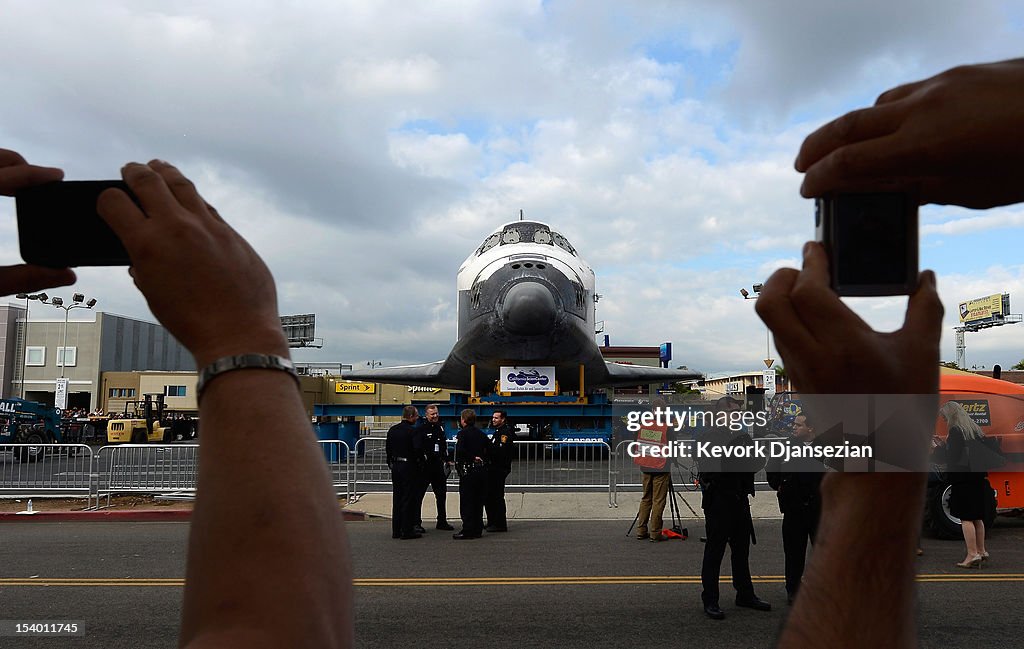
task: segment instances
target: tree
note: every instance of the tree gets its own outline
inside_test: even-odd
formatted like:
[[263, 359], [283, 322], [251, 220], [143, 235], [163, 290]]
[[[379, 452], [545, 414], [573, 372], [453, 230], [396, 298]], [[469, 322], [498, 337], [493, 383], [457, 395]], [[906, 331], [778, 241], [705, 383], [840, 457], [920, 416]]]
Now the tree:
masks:
[[956, 363], [952, 361], [941, 361], [940, 366], [958, 370], [964, 370]]
[[1022, 359], [1018, 362], [1010, 369], [1015, 370], [1024, 370], [1024, 359]]

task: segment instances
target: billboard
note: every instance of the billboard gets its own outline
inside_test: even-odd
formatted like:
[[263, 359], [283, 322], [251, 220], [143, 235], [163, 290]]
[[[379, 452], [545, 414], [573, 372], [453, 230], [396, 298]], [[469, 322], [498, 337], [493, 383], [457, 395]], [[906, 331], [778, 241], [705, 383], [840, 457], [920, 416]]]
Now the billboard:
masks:
[[[1008, 310], [1009, 295], [995, 294], [984, 297], [967, 301], [959, 304], [959, 310], [960, 322], [966, 324], [988, 320], [1006, 315]], [[1004, 311], [1004, 296], [1007, 308]]]
[[500, 392], [549, 392], [555, 390], [555, 366], [500, 366]]
[[282, 327], [288, 340], [289, 347], [298, 347], [313, 346], [312, 344], [315, 340], [315, 314], [302, 314], [296, 315], [280, 316]]

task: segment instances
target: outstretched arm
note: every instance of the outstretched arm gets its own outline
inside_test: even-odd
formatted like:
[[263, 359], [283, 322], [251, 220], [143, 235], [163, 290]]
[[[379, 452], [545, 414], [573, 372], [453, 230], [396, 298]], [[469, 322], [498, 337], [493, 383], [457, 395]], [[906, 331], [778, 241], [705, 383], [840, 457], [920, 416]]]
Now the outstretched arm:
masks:
[[[815, 547], [798, 598], [781, 636], [780, 647], [832, 646], [836, 647], [893, 646], [910, 648], [917, 645], [914, 618], [914, 559], [924, 501], [925, 475], [918, 472], [886, 473], [830, 473], [822, 483], [822, 511]], [[770, 276], [756, 304], [757, 311], [775, 335], [775, 342], [796, 388], [804, 394], [847, 394], [853, 392], [923, 395], [936, 394], [938, 386], [938, 347], [943, 309], [936, 292], [934, 273], [923, 272], [917, 290], [910, 298], [903, 328], [893, 333], [877, 333], [846, 307], [829, 287], [826, 255], [820, 244], [808, 243], [804, 249], [804, 270], [783, 269]], [[909, 413], [907, 435], [909, 451], [925, 458], [928, 452], [929, 429], [935, 418], [925, 422]]]
[[[228, 372], [210, 381], [199, 402], [203, 429], [197, 499], [191, 525], [180, 645], [192, 647], [347, 647], [352, 645], [351, 571], [344, 528], [322, 453], [318, 449], [293, 378], [280, 370], [248, 369]], [[120, 190], [109, 190], [100, 197], [99, 211], [123, 241], [132, 261], [131, 274], [157, 319], [193, 353], [198, 368], [227, 355], [258, 353], [288, 357], [288, 349], [279, 321], [274, 281], [267, 267], [244, 239], [234, 232], [175, 167], [155, 160], [147, 165], [128, 164], [122, 175], [142, 205], [142, 211]]]
[[801, 192], [807, 198], [837, 191], [892, 191], [902, 189], [917, 189], [922, 203], [955, 204], [978, 209], [1024, 201], [1024, 127], [1024, 58], [989, 64], [957, 67], [922, 81], [903, 85], [883, 93], [872, 107], [853, 111], [821, 127], [806, 139], [796, 160], [796, 169], [806, 173]]

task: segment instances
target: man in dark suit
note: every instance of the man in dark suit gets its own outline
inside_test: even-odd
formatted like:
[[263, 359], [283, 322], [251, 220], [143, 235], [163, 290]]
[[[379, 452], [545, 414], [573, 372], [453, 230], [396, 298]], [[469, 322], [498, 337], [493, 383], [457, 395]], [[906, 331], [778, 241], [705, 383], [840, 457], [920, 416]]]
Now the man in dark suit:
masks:
[[436, 529], [451, 531], [455, 529], [448, 523], [446, 508], [447, 478], [451, 470], [451, 466], [445, 429], [439, 415], [439, 408], [435, 403], [425, 407], [425, 418], [420, 420], [417, 427], [425, 436], [425, 449], [427, 460], [424, 472], [423, 494], [420, 500], [420, 512], [417, 516], [417, 524], [421, 525], [422, 500], [431, 488], [435, 497], [437, 516]]
[[390, 428], [387, 434], [385, 447], [387, 463], [392, 472], [393, 496], [392, 521], [392, 538], [399, 538], [405, 540], [421, 538], [422, 534], [416, 531], [417, 510], [422, 498], [422, 469], [425, 464], [423, 433], [414, 426], [418, 416], [418, 410], [412, 405], [404, 407], [402, 421]]
[[512, 427], [507, 420], [507, 413], [503, 410], [495, 410], [492, 415], [491, 425], [493, 430], [489, 448], [485, 505], [487, 520], [486, 532], [508, 532], [507, 524], [505, 494], [505, 481], [511, 470], [512, 463], [515, 457], [515, 444], [517, 437]]
[[[748, 496], [754, 494], [754, 474], [764, 466], [764, 460], [740, 457], [719, 459], [702, 463], [700, 478], [703, 491], [702, 506], [705, 512], [706, 536], [702, 566], [702, 599], [705, 613], [710, 619], [721, 620], [726, 616], [719, 606], [719, 584], [721, 565], [727, 544], [731, 550], [732, 580], [737, 593], [735, 602], [738, 606], [768, 611], [772, 606], [755, 595], [749, 565], [749, 552], [753, 531]], [[703, 439], [713, 446], [751, 447], [753, 442], [746, 432], [732, 430], [730, 424], [739, 413], [741, 402], [730, 397], [723, 397], [715, 404], [715, 428]]]
[[[783, 458], [773, 456], [767, 463], [767, 479], [770, 486], [777, 491], [780, 510], [783, 514], [782, 534], [785, 559], [785, 581], [788, 603], [793, 602], [803, 576], [808, 540], [813, 544], [821, 512], [820, 484], [825, 473], [825, 466], [818, 460], [800, 457]], [[797, 448], [812, 443], [816, 435], [815, 429], [808, 423], [807, 416], [802, 414], [795, 417], [791, 437], [787, 443]]]
[[483, 508], [486, 485], [486, 468], [485, 463], [488, 456], [488, 440], [485, 434], [476, 427], [476, 413], [471, 409], [464, 409], [461, 414], [462, 429], [458, 432], [455, 456], [456, 466], [459, 476], [460, 512], [463, 528], [452, 537], [458, 540], [481, 538], [483, 530]]

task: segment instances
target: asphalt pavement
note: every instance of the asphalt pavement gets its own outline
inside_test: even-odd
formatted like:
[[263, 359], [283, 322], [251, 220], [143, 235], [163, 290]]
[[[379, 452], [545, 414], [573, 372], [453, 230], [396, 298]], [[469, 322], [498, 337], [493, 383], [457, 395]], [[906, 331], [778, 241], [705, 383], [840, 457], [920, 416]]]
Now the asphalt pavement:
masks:
[[[388, 519], [347, 524], [354, 561], [357, 646], [367, 649], [382, 647], [548, 647], [594, 649], [636, 645], [712, 647], [771, 647], [786, 614], [782, 576], [781, 520], [760, 518], [755, 524], [759, 542], [750, 555], [758, 595], [774, 604], [768, 613], [733, 607], [728, 560], [723, 565], [722, 604], [728, 618], [720, 623], [704, 618], [699, 601], [702, 522], [687, 521], [691, 538], [655, 544], [625, 536], [630, 520], [512, 520], [509, 532], [471, 541], [453, 541], [449, 533], [431, 529], [421, 540], [391, 540]], [[0, 571], [1, 618], [9, 620], [79, 620], [86, 634], [74, 639], [0, 638], [2, 647], [174, 647], [176, 643], [188, 528], [186, 523], [33, 523], [3, 525], [4, 561]], [[962, 558], [962, 543], [923, 539], [925, 555], [919, 559], [918, 618], [922, 648], [1019, 646], [1019, 621], [1024, 605], [1024, 520], [1001, 518], [989, 535], [990, 563], [982, 571], [963, 571], [952, 564]]]

